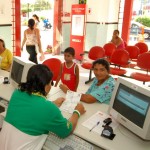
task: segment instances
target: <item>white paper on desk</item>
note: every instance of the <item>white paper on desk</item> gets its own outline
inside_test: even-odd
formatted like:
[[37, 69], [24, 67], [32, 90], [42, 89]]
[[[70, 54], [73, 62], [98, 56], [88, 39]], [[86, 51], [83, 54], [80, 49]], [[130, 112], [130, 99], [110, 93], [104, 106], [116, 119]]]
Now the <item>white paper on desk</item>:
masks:
[[80, 101], [81, 95], [83, 94], [75, 92], [68, 90], [67, 92], [65, 101], [63, 103], [60, 108], [61, 111], [65, 111], [69, 113], [73, 113], [74, 110], [76, 106]]
[[[91, 128], [93, 133], [93, 131], [99, 134], [101, 134], [103, 129], [105, 129], [101, 126], [105, 124], [103, 122], [106, 118], [111, 117], [109, 115], [100, 111], [99, 111], [96, 113], [87, 120], [81, 124], [89, 129], [90, 130]], [[112, 117], [112, 123], [108, 126], [110, 126], [114, 129], [113, 130], [118, 126], [118, 124]], [[100, 121], [100, 123], [95, 127], [94, 127], [97, 123], [98, 122]]]

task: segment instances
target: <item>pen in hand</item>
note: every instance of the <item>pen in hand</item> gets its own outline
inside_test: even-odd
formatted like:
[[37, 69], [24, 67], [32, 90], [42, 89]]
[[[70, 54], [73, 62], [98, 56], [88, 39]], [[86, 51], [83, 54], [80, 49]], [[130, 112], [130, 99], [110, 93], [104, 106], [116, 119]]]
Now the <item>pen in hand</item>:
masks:
[[100, 121], [99, 121], [88, 131], [90, 132], [97, 126], [99, 125]]

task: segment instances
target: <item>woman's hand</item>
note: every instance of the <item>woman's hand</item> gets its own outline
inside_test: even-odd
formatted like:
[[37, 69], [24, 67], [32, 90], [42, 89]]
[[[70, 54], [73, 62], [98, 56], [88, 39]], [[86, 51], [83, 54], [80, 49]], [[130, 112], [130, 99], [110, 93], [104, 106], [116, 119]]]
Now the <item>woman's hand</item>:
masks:
[[68, 86], [64, 84], [60, 84], [59, 86], [61, 90], [65, 93], [67, 93], [68, 90], [71, 90], [67, 87]]
[[65, 100], [65, 98], [61, 97], [59, 98], [58, 98], [54, 101], [52, 102], [59, 107], [60, 107]]
[[41, 60], [39, 61], [43, 61], [45, 58], [44, 53], [41, 53], [41, 55], [39, 59]]
[[75, 110], [78, 110], [80, 113], [80, 115], [84, 114], [86, 111], [83, 105], [84, 104], [78, 103], [76, 107], [75, 106]]

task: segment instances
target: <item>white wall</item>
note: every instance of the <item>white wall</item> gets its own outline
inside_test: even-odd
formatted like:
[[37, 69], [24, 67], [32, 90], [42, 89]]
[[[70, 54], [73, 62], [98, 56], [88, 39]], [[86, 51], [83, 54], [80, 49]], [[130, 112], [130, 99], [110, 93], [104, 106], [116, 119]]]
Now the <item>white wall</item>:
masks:
[[12, 12], [11, 7], [12, 3], [11, 5], [11, 0], [0, 0], [0, 24], [11, 24], [12, 19], [11, 12]]
[[12, 5], [11, 0], [0, 0], [0, 38], [2, 38], [5, 42], [6, 48], [7, 48], [12, 51], [12, 24], [11, 26], [12, 22], [12, 11], [11, 7]]
[[[91, 9], [91, 13], [89, 14], [87, 13], [87, 17], [87, 21], [92, 22], [114, 22], [118, 21], [118, 16], [119, 6], [120, 0], [94, 0], [94, 3], [93, 0], [87, 0], [87, 11], [88, 12], [89, 9]], [[78, 4], [79, 0], [63, 0], [63, 12], [67, 12], [71, 13], [71, 8], [73, 4]], [[64, 17], [63, 20], [63, 21], [70, 20], [72, 20], [68, 17]]]

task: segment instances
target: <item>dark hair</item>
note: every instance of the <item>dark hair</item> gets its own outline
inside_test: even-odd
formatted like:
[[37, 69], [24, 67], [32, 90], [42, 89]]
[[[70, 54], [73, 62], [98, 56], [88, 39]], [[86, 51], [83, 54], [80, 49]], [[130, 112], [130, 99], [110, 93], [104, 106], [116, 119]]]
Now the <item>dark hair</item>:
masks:
[[36, 18], [38, 22], [40, 22], [39, 17], [35, 14], [32, 16]]
[[52, 79], [53, 75], [49, 68], [46, 65], [42, 64], [38, 64], [33, 66], [29, 69], [27, 76], [27, 81], [24, 83], [19, 84], [19, 88], [21, 91], [25, 91], [29, 93], [30, 95], [33, 92], [38, 92], [43, 95], [45, 96], [48, 94], [45, 91], [45, 86], [50, 83], [50, 82]]
[[0, 39], [0, 42], [2, 42], [4, 48], [5, 48], [5, 44], [4, 40]]
[[114, 30], [114, 32], [117, 32], [119, 36], [119, 30], [115, 29], [117, 30]]
[[68, 53], [73, 56], [75, 56], [75, 52], [74, 48], [70, 47], [69, 47], [65, 49], [64, 53]]
[[34, 19], [29, 19], [28, 22], [28, 26], [32, 31], [34, 28], [35, 23]]
[[96, 64], [100, 64], [104, 66], [109, 73], [110, 71], [110, 65], [108, 61], [102, 58], [100, 59], [98, 59], [93, 62], [92, 67], [93, 69]]

